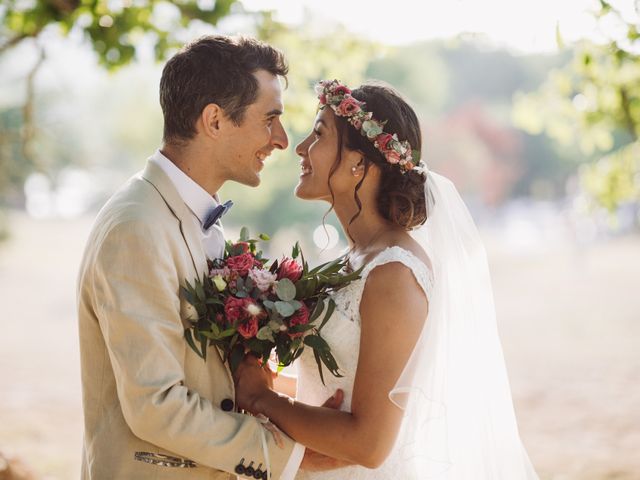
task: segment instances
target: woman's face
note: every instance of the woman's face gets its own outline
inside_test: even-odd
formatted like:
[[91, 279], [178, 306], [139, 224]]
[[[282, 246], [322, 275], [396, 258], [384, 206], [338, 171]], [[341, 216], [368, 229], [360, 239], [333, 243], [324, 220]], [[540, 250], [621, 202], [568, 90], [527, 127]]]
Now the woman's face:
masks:
[[307, 200], [325, 200], [331, 204], [332, 200], [329, 183], [333, 191], [336, 203], [346, 196], [352, 199], [354, 190], [359, 178], [355, 176], [352, 167], [356, 166], [361, 158], [361, 154], [342, 148], [342, 160], [333, 174], [329, 179], [330, 171], [335, 162], [338, 155], [338, 134], [334, 111], [330, 108], [325, 108], [317, 113], [312, 131], [296, 148], [296, 152], [301, 158], [301, 172], [298, 184], [295, 189], [296, 197]]

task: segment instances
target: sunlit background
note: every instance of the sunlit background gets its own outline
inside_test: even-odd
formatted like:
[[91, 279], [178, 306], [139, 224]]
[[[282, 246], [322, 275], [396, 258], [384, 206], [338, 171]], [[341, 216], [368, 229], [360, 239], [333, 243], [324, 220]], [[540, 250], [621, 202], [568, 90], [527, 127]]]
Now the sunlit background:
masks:
[[[122, 182], [141, 169], [161, 141], [162, 121], [157, 92], [162, 64], [180, 44], [204, 33], [252, 34], [284, 50], [291, 64], [284, 119], [293, 146], [309, 131], [316, 106], [312, 85], [319, 78], [336, 77], [353, 86], [368, 78], [386, 79], [407, 97], [420, 116], [424, 137], [423, 157], [432, 169], [451, 178], [465, 197], [486, 242], [493, 279], [499, 323], [523, 440], [542, 480], [640, 479], [640, 140], [640, 2], [575, 0], [422, 0], [322, 0], [208, 0], [172, 2], [146, 0], [40, 1], [3, 1], [0, 7], [0, 334], [0, 451], [20, 456], [43, 479], [79, 478], [82, 424], [75, 304], [75, 278], [84, 243], [98, 209]], [[300, 202], [291, 194], [300, 172], [293, 149], [270, 156], [260, 188], [225, 185], [220, 197], [236, 201], [224, 222], [230, 238], [243, 226], [272, 235], [266, 250], [278, 257], [297, 239], [314, 262], [337, 256], [347, 244], [332, 213], [322, 222], [328, 205]]]

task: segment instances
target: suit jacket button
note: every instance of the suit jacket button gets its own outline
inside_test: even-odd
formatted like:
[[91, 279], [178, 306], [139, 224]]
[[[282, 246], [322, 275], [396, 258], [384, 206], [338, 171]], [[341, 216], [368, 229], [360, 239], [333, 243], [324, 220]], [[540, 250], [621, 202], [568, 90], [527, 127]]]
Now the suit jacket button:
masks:
[[253, 476], [254, 479], [258, 480], [262, 479], [263, 475], [263, 472], [259, 467], [255, 472]]
[[240, 464], [235, 467], [235, 473], [239, 475], [243, 475], [245, 472], [245, 467], [242, 465]]
[[223, 411], [232, 411], [234, 407], [234, 401], [228, 398], [226, 398], [221, 401], [220, 406]]
[[268, 480], [268, 472], [266, 471], [264, 471], [262, 475], [262, 480]]

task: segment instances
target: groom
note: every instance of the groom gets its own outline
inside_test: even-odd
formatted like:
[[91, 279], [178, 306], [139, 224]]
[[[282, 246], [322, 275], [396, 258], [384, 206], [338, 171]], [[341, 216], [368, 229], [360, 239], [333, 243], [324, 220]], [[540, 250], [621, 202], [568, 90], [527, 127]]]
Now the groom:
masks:
[[289, 143], [279, 117], [283, 113], [280, 79], [288, 74], [285, 59], [279, 51], [254, 39], [206, 36], [188, 45], [166, 63], [160, 83], [160, 100], [164, 117], [164, 145], [150, 157], [143, 171], [129, 180], [103, 207], [90, 234], [80, 271], [78, 289], [78, 307], [85, 428], [82, 479], [205, 479], [254, 478], [293, 479], [305, 449], [257, 418], [237, 413], [233, 380], [216, 349], [211, 349], [206, 363], [188, 347], [182, 335], [191, 310], [179, 290], [185, 279], [201, 278], [206, 269], [206, 258], [223, 256], [224, 238], [220, 221], [210, 214], [221, 211], [216, 193], [227, 180], [257, 187], [265, 161], [274, 149], [285, 149]]

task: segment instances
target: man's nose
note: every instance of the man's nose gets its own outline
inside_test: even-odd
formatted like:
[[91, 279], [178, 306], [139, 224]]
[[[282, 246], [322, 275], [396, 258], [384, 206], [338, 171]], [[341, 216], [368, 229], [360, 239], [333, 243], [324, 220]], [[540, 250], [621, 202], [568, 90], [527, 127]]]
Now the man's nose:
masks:
[[289, 143], [287, 134], [282, 124], [279, 119], [275, 123], [272, 131], [272, 138], [271, 142], [274, 147], [279, 149], [284, 150], [288, 147]]

